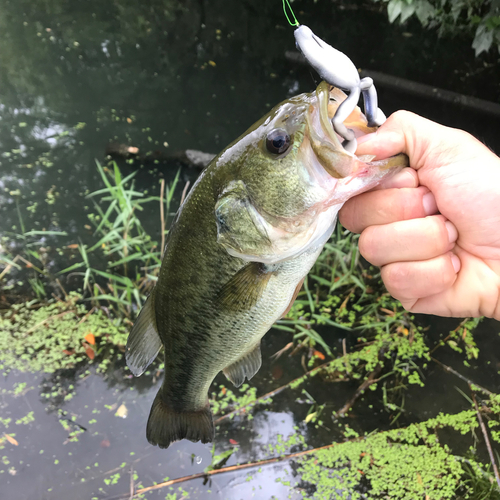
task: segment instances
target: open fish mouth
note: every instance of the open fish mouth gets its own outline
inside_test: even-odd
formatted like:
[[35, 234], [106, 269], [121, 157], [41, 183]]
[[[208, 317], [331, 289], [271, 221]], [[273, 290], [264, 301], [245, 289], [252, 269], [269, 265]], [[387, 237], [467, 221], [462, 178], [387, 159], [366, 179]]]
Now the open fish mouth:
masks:
[[340, 138], [335, 131], [331, 120], [340, 104], [346, 96], [342, 92], [325, 82], [321, 82], [317, 88], [310, 106], [307, 117], [309, 133], [310, 144], [317, 161], [330, 177], [337, 179], [341, 179], [352, 175], [357, 167], [358, 161], [354, 155], [343, 148]]
[[[316, 90], [321, 125], [325, 133], [336, 146], [341, 147], [344, 152], [341, 141], [344, 140], [335, 132], [332, 121], [331, 121], [340, 105], [347, 97], [345, 93], [339, 89], [323, 81], [318, 86]], [[376, 131], [378, 127], [369, 127], [365, 116], [357, 105], [344, 122], [344, 125], [353, 132], [356, 138]]]
[[318, 86], [316, 90], [317, 104], [319, 112], [319, 120], [321, 128], [326, 136], [336, 148], [343, 150], [340, 140], [333, 127], [331, 120], [335, 113], [336, 109], [333, 109], [333, 106], [330, 106], [330, 99], [331, 95], [335, 98], [333, 94], [335, 89], [325, 81], [322, 81]]

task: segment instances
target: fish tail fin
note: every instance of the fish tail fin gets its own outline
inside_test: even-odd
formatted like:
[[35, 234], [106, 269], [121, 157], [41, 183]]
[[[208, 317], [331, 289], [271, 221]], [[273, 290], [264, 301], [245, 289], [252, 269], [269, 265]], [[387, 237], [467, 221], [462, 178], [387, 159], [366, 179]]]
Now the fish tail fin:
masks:
[[214, 425], [209, 403], [202, 409], [198, 411], [178, 412], [174, 411], [165, 401], [162, 396], [162, 390], [161, 388], [154, 400], [150, 413], [147, 425], [147, 438], [150, 444], [159, 446], [161, 448], [166, 448], [173, 442], [183, 439], [187, 439], [193, 442], [201, 441], [203, 443], [212, 442], [214, 437]]

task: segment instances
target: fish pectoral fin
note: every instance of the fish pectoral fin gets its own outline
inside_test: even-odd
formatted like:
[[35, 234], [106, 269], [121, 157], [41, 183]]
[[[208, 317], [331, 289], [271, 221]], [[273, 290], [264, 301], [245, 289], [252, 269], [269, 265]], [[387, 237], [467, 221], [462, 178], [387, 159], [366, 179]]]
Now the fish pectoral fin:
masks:
[[235, 362], [224, 369], [223, 372], [227, 379], [233, 383], [236, 387], [240, 387], [244, 383], [245, 377], [249, 380], [255, 375], [260, 368], [262, 363], [262, 359], [260, 345], [260, 340], [257, 345]]
[[273, 271], [270, 271], [265, 264], [258, 262], [250, 262], [238, 271], [221, 289], [217, 296], [216, 301], [222, 308], [237, 311], [248, 310], [255, 306], [266, 288]]
[[214, 428], [212, 415], [208, 399], [206, 406], [196, 411], [176, 411], [169, 406], [164, 400], [162, 396], [162, 388], [156, 396], [151, 409], [147, 425], [146, 435], [150, 444], [159, 446], [161, 448], [166, 448], [173, 442], [183, 439], [187, 439], [193, 442], [201, 441], [203, 443], [212, 442], [214, 437]]
[[153, 291], [146, 301], [128, 336], [125, 356], [127, 364], [134, 376], [140, 376], [155, 359], [162, 346], [161, 340], [157, 331], [155, 313], [153, 305]]

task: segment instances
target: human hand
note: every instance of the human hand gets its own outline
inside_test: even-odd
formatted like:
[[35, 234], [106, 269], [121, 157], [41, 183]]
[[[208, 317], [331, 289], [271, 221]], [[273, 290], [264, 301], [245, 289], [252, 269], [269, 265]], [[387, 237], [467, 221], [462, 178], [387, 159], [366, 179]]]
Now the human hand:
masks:
[[500, 320], [500, 159], [467, 132], [446, 127], [405, 111], [395, 112], [375, 133], [358, 139], [357, 155], [374, 154], [380, 159], [403, 152], [409, 156], [411, 168], [405, 169], [374, 190], [355, 197], [346, 202], [339, 215], [340, 222], [348, 229], [361, 234], [359, 244], [361, 254], [371, 263], [381, 267], [381, 276], [389, 292], [402, 303], [406, 309], [413, 312], [460, 317], [485, 315]]

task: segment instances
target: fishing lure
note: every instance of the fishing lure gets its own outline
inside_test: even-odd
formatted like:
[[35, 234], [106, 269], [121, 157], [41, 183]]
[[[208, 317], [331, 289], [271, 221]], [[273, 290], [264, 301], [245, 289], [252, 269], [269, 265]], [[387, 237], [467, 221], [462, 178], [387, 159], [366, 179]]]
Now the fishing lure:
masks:
[[[371, 77], [360, 78], [356, 67], [348, 56], [333, 47], [314, 34], [309, 27], [299, 24], [287, 0], [283, 0], [283, 8], [288, 21], [291, 25], [296, 27], [294, 34], [297, 48], [304, 56], [309, 65], [328, 83], [349, 93], [348, 97], [341, 103], [332, 119], [333, 128], [339, 135], [345, 139], [342, 145], [348, 152], [355, 153], [357, 142], [353, 131], [347, 128], [343, 123], [357, 106], [361, 93], [363, 96], [365, 113], [369, 127], [381, 126], [387, 118], [378, 106], [377, 93]], [[293, 17], [293, 23], [287, 14], [286, 7], [290, 10]]]

